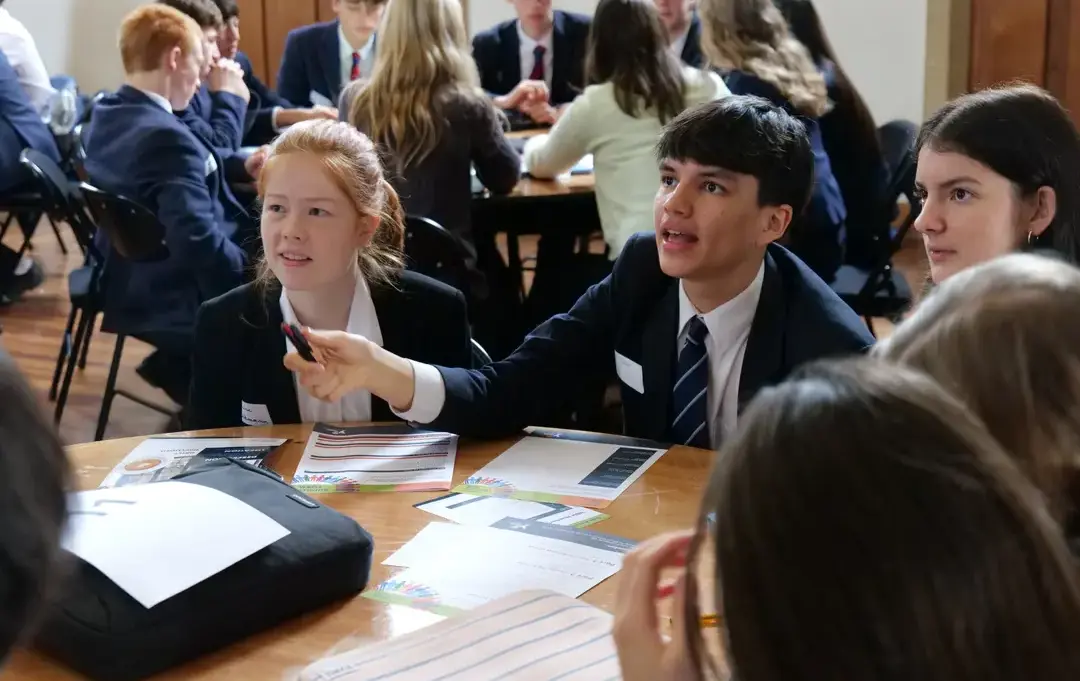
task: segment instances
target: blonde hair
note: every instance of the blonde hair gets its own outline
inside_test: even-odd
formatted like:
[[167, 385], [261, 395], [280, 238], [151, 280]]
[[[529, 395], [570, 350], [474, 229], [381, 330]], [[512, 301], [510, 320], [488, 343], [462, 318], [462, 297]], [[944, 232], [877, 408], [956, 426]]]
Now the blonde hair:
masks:
[[891, 337], [874, 348], [874, 356], [923, 370], [967, 403], [998, 441], [1045, 494], [1057, 519], [1066, 526], [1079, 508], [1073, 503], [1080, 445], [1080, 270], [1050, 258], [1028, 254], [1014, 254], [964, 270], [937, 286]]
[[125, 72], [129, 75], [138, 72], [154, 71], [159, 68], [163, 56], [178, 46], [185, 56], [190, 55], [203, 41], [203, 31], [191, 17], [171, 7], [160, 4], [143, 5], [132, 11], [123, 19], [119, 32], [118, 43]]
[[698, 5], [703, 34], [702, 48], [710, 64], [715, 67], [743, 71], [755, 76], [777, 88], [796, 110], [805, 115], [819, 117], [828, 112], [830, 108], [826, 83], [807, 50], [791, 33], [785, 19], [772, 0], [699, 0]]
[[[348, 110], [348, 120], [390, 151], [399, 172], [423, 160], [437, 145], [446, 131], [440, 109], [447, 95], [458, 93], [482, 99], [477, 68], [471, 55], [459, 0], [395, 0], [389, 5], [379, 32], [376, 62], [370, 81], [355, 86], [361, 88]], [[348, 93], [341, 99], [348, 102]]]
[[[359, 265], [366, 280], [371, 283], [391, 285], [404, 265], [404, 213], [397, 193], [385, 178], [374, 145], [368, 137], [347, 123], [327, 120], [316, 120], [293, 125], [273, 142], [258, 181], [258, 193], [261, 200], [265, 195], [268, 178], [274, 171], [275, 159], [288, 154], [304, 153], [320, 155], [325, 170], [343, 193], [350, 198], [357, 213], [365, 217], [378, 217], [380, 221], [371, 242], [359, 255]], [[265, 283], [274, 279], [264, 259], [259, 264], [259, 280]]]

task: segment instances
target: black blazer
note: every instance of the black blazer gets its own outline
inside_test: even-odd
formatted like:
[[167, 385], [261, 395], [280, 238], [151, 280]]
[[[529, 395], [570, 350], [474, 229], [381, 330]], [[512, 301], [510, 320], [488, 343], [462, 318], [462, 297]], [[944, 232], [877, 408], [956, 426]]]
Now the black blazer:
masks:
[[[554, 14], [551, 86], [551, 104], [558, 105], [572, 101], [584, 88], [584, 65], [587, 47], [586, 43], [591, 21], [588, 16], [556, 10]], [[513, 19], [499, 24], [492, 28], [477, 34], [473, 40], [473, 56], [479, 70], [483, 89], [492, 95], [506, 95], [521, 81], [521, 66], [520, 43], [517, 30], [517, 20]]]
[[681, 60], [688, 65], [697, 68], [704, 68], [706, 60], [701, 47], [701, 24], [696, 10], [693, 14], [688, 30], [687, 37], [681, 55]]
[[[529, 425], [542, 425], [574, 396], [574, 387], [609, 376], [616, 352], [641, 367], [643, 394], [623, 382], [621, 386], [626, 435], [668, 442], [672, 385], [677, 363], [678, 281], [661, 272], [654, 233], [637, 234], [628, 241], [608, 278], [588, 291], [567, 314], [559, 315], [539, 326], [509, 358], [475, 371], [439, 367], [446, 386], [446, 403], [434, 426], [467, 436], [502, 437]], [[766, 253], [764, 279], [741, 370], [739, 393], [740, 410], [765, 386], [777, 383], [802, 364], [823, 357], [864, 352], [874, 341], [863, 322], [818, 276], [782, 246], [770, 245]]]
[[[246, 128], [242, 144], [244, 146], [258, 146], [268, 143], [274, 139], [276, 133], [273, 128], [273, 111], [277, 108], [289, 109], [294, 108], [292, 103], [283, 98], [261, 81], [253, 71], [253, 66], [248, 56], [242, 52], [237, 52], [235, 60], [244, 71], [244, 81], [252, 95], [252, 101], [249, 105], [248, 117], [251, 123]], [[257, 97], [258, 103], [254, 105]]]
[[[242, 403], [266, 406], [273, 425], [300, 423], [300, 417], [294, 377], [281, 363], [286, 351], [280, 327], [283, 320], [279, 304], [280, 288], [275, 286], [265, 293], [248, 283], [202, 305], [196, 318], [192, 384], [184, 426], [190, 429], [242, 426]], [[419, 274], [406, 271], [400, 275], [396, 287], [372, 285], [371, 292], [386, 350], [420, 362], [470, 367], [472, 351], [465, 299], [459, 291]], [[372, 396], [372, 417], [374, 421], [398, 420], [385, 401]]]

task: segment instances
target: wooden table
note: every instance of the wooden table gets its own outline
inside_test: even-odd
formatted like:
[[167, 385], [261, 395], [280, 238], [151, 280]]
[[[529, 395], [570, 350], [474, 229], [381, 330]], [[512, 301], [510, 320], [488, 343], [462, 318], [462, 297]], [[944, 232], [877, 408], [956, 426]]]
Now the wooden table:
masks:
[[[494, 196], [487, 193], [478, 196], [479, 199], [517, 199], [530, 198], [535, 199], [561, 196], [573, 194], [586, 194], [595, 192], [595, 178], [593, 173], [552, 179], [540, 179], [529, 177], [522, 177], [510, 194], [505, 196]], [[508, 132], [507, 137], [511, 139], [527, 139], [538, 135], [547, 133], [549, 129], [533, 129]]]
[[[160, 676], [155, 679], [183, 680], [277, 681], [288, 670], [304, 666], [330, 652], [343, 650], [361, 643], [388, 639], [438, 621], [439, 617], [409, 607], [383, 604], [358, 596], [246, 640]], [[669, 452], [605, 510], [612, 517], [591, 529], [640, 541], [661, 532], [692, 526], [697, 513], [700, 496], [714, 453], [677, 447]], [[413, 508], [413, 504], [435, 497], [441, 493], [405, 493], [323, 495], [320, 501], [358, 520], [376, 539], [370, 587], [389, 577], [396, 568], [382, 567], [381, 562], [437, 517]], [[145, 438], [130, 438], [72, 446], [68, 449], [79, 488], [95, 488], [116, 463]], [[311, 426], [273, 426], [262, 428], [226, 429], [196, 433], [202, 435], [290, 438], [290, 442], [272, 464], [276, 470], [290, 480], [303, 453]], [[0, 675], [0, 680], [64, 681], [82, 678], [33, 652], [22, 651], [14, 654]], [[460, 443], [454, 477], [456, 485], [507, 448], [514, 440]], [[612, 608], [618, 575], [583, 595], [582, 600], [603, 608]]]

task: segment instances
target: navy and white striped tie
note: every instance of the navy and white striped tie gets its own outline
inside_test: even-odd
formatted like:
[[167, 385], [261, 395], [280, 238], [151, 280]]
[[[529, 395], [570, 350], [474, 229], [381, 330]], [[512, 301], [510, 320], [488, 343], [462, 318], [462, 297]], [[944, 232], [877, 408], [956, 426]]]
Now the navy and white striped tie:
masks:
[[709, 331], [699, 316], [693, 316], [689, 322], [686, 339], [678, 358], [677, 373], [678, 377], [673, 389], [673, 410], [674, 418], [671, 426], [672, 438], [675, 443], [706, 449], [710, 449], [710, 437], [708, 423], [708, 390], [709, 374], [708, 355], [705, 343]]

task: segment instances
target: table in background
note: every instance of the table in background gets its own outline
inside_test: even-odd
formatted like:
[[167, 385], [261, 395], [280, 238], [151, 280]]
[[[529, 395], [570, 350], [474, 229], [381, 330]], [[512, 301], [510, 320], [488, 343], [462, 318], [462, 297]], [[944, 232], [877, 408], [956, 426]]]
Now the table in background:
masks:
[[[322, 609], [154, 678], [158, 681], [170, 680], [201, 681], [209, 680], [258, 681], [282, 679], [287, 670], [305, 666], [332, 651], [339, 651], [364, 642], [384, 640], [438, 621], [438, 616], [407, 607], [380, 603], [359, 596]], [[641, 478], [604, 511], [612, 517], [590, 529], [639, 541], [662, 532], [692, 526], [701, 494], [714, 455], [710, 452], [676, 447], [662, 457]], [[413, 504], [439, 496], [439, 492], [420, 493], [342, 494], [319, 496], [320, 501], [357, 520], [376, 540], [369, 586], [376, 585], [401, 568], [385, 567], [380, 563], [438, 517], [413, 508]], [[73, 446], [68, 449], [78, 489], [94, 489], [111, 469], [144, 438], [129, 438]], [[296, 425], [202, 431], [185, 435], [210, 436], [279, 437], [291, 440], [271, 464], [289, 481], [301, 457], [312, 426]], [[37, 681], [67, 681], [82, 678], [34, 652], [20, 651], [11, 657], [0, 676], [0, 681], [30, 679]], [[459, 442], [454, 478], [457, 485], [511, 445], [515, 439], [490, 442]], [[585, 594], [582, 600], [610, 611], [614, 603], [617, 575]], [[285, 585], [281, 588], [297, 588], [301, 585]]]

